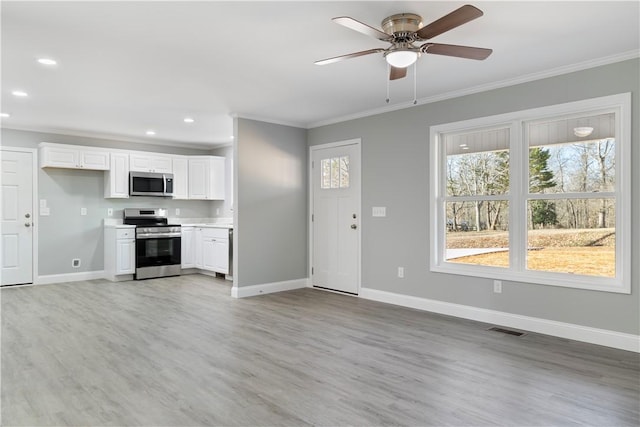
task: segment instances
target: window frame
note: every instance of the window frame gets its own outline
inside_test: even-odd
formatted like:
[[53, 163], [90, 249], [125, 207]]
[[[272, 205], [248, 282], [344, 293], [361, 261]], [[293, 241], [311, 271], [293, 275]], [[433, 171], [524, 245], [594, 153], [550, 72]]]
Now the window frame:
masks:
[[[430, 220], [429, 262], [431, 271], [445, 273], [511, 281], [627, 294], [631, 293], [631, 114], [631, 93], [613, 95], [524, 110], [503, 114], [431, 126], [430, 131]], [[529, 193], [528, 164], [528, 137], [525, 132], [527, 123], [564, 116], [599, 113], [602, 112], [616, 112], [615, 187], [612, 192], [598, 193], [598, 198], [614, 197], [616, 209], [615, 216], [616, 233], [615, 252], [615, 264], [616, 277], [612, 278], [532, 270], [526, 269], [527, 243], [527, 218], [526, 211], [527, 201], [537, 198], [574, 198], [568, 194], [563, 197], [548, 194]], [[456, 263], [446, 261], [446, 204], [448, 200], [446, 189], [446, 169], [447, 155], [443, 135], [451, 133], [476, 131], [507, 126], [510, 130], [509, 144], [510, 172], [509, 193], [495, 197], [509, 203], [509, 268]]]

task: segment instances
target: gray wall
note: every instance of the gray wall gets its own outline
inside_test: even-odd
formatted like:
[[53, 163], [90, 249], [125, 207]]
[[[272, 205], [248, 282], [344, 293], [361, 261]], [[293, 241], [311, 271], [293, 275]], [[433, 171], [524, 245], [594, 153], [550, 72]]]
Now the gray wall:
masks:
[[[50, 216], [36, 217], [38, 224], [38, 275], [45, 275], [104, 270], [104, 255], [103, 222], [107, 217], [107, 208], [114, 209], [113, 218], [122, 218], [122, 209], [129, 207], [158, 207], [169, 208], [169, 215], [175, 217], [175, 208], [180, 208], [180, 218], [202, 218], [211, 216], [211, 202], [207, 201], [175, 200], [151, 197], [139, 197], [127, 199], [104, 199], [104, 172], [83, 170], [50, 168], [38, 169], [38, 199], [45, 199], [50, 210]], [[129, 143], [72, 136], [6, 129], [2, 129], [2, 146], [36, 148], [39, 143], [44, 141], [49, 142], [179, 154], [209, 154], [209, 151], [176, 148], [172, 147]], [[81, 258], [81, 268], [73, 268], [71, 264], [73, 258]], [[79, 212], [82, 207], [87, 208], [87, 216], [81, 216]]]
[[[521, 283], [504, 282], [502, 294], [492, 293], [492, 280], [429, 272], [429, 148], [429, 127], [434, 125], [625, 92], [632, 92], [632, 165], [640, 164], [640, 148], [638, 144], [638, 108], [640, 61], [636, 59], [523, 84], [312, 129], [308, 131], [308, 144], [313, 145], [362, 137], [362, 287], [507, 312], [634, 334], [640, 333], [639, 287], [640, 221], [632, 221], [632, 291], [630, 295]], [[640, 167], [632, 170], [632, 218], [640, 218]], [[371, 206], [387, 206], [387, 218], [371, 218]], [[396, 278], [397, 266], [405, 266], [405, 279]]]
[[236, 119], [236, 139], [235, 148], [237, 175], [236, 223], [237, 269], [234, 274], [234, 283], [237, 287], [307, 278], [307, 159], [306, 131], [302, 129], [244, 119]]

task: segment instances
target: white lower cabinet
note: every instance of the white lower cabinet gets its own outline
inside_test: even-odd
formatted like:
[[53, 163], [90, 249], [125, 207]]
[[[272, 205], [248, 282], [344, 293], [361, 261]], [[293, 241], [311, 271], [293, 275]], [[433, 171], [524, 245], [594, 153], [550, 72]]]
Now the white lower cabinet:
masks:
[[215, 272], [223, 274], [229, 274], [229, 230], [225, 228], [191, 227], [186, 227], [182, 226], [182, 268], [196, 268], [207, 271]]
[[105, 228], [104, 250], [105, 254], [105, 277], [110, 280], [114, 281], [123, 280], [130, 280], [135, 272], [135, 259], [136, 255], [135, 236], [135, 227], [126, 227], [110, 226]]
[[117, 239], [116, 259], [116, 275], [129, 274], [135, 274], [135, 239]]
[[188, 227], [183, 226], [181, 229], [181, 266], [183, 269], [192, 268], [196, 268], [195, 248], [195, 228], [187, 226]]

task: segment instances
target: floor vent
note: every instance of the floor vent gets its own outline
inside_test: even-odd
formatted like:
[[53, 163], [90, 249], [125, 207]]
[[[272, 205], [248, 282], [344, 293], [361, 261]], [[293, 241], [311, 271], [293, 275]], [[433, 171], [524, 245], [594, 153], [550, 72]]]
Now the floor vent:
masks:
[[488, 329], [490, 331], [498, 332], [510, 335], [518, 336], [522, 336], [526, 334], [525, 333], [507, 329], [497, 327], [493, 327]]

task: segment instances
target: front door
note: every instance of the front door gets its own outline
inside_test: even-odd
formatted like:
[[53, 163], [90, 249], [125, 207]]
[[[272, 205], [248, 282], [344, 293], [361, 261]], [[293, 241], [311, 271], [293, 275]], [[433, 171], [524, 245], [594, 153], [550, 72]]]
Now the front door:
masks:
[[3, 150], [0, 152], [1, 164], [1, 190], [2, 206], [0, 210], [1, 228], [1, 254], [2, 270], [1, 285], [13, 285], [33, 282], [33, 227], [34, 223], [33, 200], [33, 153]]
[[358, 295], [360, 275], [359, 261], [360, 257], [360, 144], [357, 140], [345, 142], [344, 145], [332, 144], [328, 147], [319, 146], [311, 147], [312, 177], [312, 282], [314, 286]]

